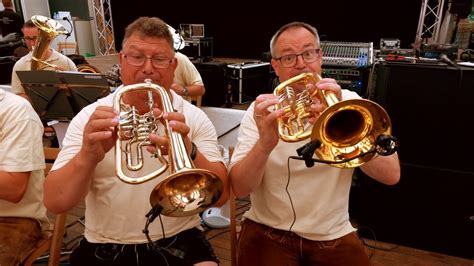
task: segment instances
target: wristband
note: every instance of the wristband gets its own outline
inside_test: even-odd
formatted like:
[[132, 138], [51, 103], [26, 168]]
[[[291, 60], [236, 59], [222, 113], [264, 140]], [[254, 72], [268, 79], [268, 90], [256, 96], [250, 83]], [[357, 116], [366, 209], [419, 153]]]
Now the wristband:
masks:
[[184, 96], [188, 96], [189, 93], [187, 87], [183, 86], [182, 95]]
[[194, 143], [193, 141], [192, 143], [192, 148], [190, 156], [190, 158], [193, 162], [196, 159], [197, 155], [197, 147]]

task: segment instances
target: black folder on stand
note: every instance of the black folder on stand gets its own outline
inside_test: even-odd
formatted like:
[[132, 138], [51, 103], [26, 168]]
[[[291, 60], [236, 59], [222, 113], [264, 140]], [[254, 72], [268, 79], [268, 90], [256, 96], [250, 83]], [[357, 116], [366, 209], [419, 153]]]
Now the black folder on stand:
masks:
[[17, 74], [24, 88], [26, 93], [31, 99], [33, 107], [42, 120], [46, 122], [52, 120], [65, 121], [69, 121], [84, 107], [105, 96], [110, 93], [110, 88], [107, 82], [105, 75], [94, 73], [68, 72], [44, 71], [17, 71]]

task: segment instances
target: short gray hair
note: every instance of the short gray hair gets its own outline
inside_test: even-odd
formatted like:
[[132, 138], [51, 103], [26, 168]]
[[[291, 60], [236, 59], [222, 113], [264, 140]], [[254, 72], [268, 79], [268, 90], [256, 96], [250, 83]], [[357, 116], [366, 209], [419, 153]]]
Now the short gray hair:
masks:
[[282, 33], [290, 29], [295, 28], [304, 28], [311, 32], [315, 37], [317, 45], [319, 45], [319, 36], [317, 31], [316, 28], [307, 23], [296, 21], [298, 22], [293, 22], [283, 25], [272, 37], [270, 43], [270, 51], [272, 58], [275, 58], [275, 50], [274, 52], [276, 42]]
[[122, 42], [122, 47], [124, 46], [128, 38], [137, 32], [141, 36], [160, 38], [165, 39], [170, 45], [170, 46], [174, 51], [173, 44], [174, 44], [172, 35], [168, 29], [167, 25], [164, 21], [159, 18], [155, 17], [140, 17], [134, 21], [126, 27], [125, 32], [124, 38]]

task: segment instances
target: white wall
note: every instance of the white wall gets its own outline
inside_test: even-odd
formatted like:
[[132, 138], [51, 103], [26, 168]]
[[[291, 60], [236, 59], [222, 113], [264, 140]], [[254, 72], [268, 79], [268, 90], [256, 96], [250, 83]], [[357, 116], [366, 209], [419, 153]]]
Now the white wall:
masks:
[[48, 0], [21, 0], [21, 4], [23, 9], [23, 15], [25, 19], [25, 21], [29, 19], [34, 15], [41, 15], [52, 18], [51, 17], [50, 10]]
[[[73, 22], [75, 27], [74, 28], [76, 32], [74, 32], [75, 38], [69, 37], [68, 40], [69, 41], [77, 42], [79, 50], [79, 54], [85, 55], [86, 53], [93, 54], [97, 55], [99, 51], [98, 47], [98, 43], [96, 31], [96, 27], [94, 19], [93, 10], [93, 4], [92, 0], [89, 0], [88, 2], [91, 21], [77, 21]], [[48, 0], [21, 0], [21, 4], [23, 9], [23, 14], [25, 21], [29, 19], [34, 15], [42, 15], [51, 18], [50, 9]], [[0, 1], [1, 10], [3, 10], [3, 6]], [[57, 49], [56, 45], [52, 48]], [[59, 40], [54, 42], [57, 43]]]
[[78, 50], [79, 54], [86, 56], [88, 54], [96, 54], [93, 39], [93, 34], [92, 30], [91, 21], [87, 20], [75, 20], [74, 23], [74, 28], [76, 32], [76, 37], [78, 44]]

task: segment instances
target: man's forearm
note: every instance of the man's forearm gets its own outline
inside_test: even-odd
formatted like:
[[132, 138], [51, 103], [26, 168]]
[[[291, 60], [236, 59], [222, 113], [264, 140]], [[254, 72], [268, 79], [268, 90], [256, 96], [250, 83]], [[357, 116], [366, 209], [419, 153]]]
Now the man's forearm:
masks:
[[246, 196], [252, 192], [261, 182], [265, 171], [265, 167], [270, 153], [264, 150], [259, 144], [259, 142], [257, 142], [247, 155], [238, 163], [233, 167], [230, 173], [230, 176], [234, 192], [237, 197], [242, 197]]
[[83, 159], [79, 152], [72, 160], [62, 167], [49, 173], [45, 181], [44, 201], [47, 208], [54, 213], [59, 213], [67, 211], [77, 205], [80, 201], [84, 199], [88, 192], [92, 178], [93, 173], [96, 165], [90, 163]]
[[188, 96], [201, 96], [205, 93], [205, 89], [203, 85], [188, 85], [190, 86], [186, 86], [188, 91]]
[[29, 181], [29, 177], [31, 172], [15, 172], [11, 173], [11, 172], [0, 171], [0, 199], [15, 203], [19, 202], [23, 197], [23, 196], [26, 191]]
[[400, 178], [400, 165], [397, 153], [387, 156], [379, 156], [371, 161], [366, 163], [360, 167], [363, 172], [371, 177], [376, 180], [384, 184], [389, 185], [393, 185], [399, 182]]

